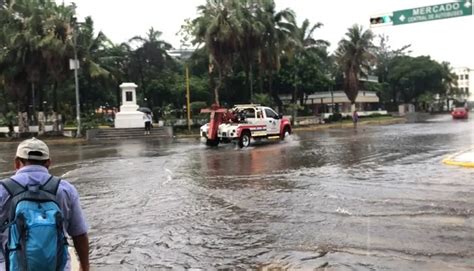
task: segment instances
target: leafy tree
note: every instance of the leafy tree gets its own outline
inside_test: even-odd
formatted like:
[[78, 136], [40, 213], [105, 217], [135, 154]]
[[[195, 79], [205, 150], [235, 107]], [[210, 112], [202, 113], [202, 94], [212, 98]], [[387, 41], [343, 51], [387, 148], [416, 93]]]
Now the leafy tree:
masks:
[[399, 56], [403, 56], [410, 52], [408, 50], [411, 45], [405, 45], [398, 49], [393, 50], [389, 44], [390, 40], [388, 36], [384, 35], [378, 35], [378, 44], [375, 48], [376, 65], [374, 72], [378, 78], [380, 85], [375, 88], [375, 90], [380, 99], [380, 101], [393, 110], [397, 110], [394, 101], [396, 101], [393, 96], [394, 91], [391, 85], [387, 82], [390, 71], [389, 66], [391, 62], [394, 58]]
[[455, 79], [447, 63], [441, 64], [433, 60], [428, 56], [413, 57], [405, 56], [394, 57], [389, 66], [390, 73], [387, 78], [388, 82], [393, 90], [393, 98], [396, 102], [401, 101], [408, 103], [414, 103], [420, 106], [422, 96], [426, 103], [428, 95], [434, 95], [438, 94], [444, 97], [450, 91]]
[[[442, 81], [442, 87], [440, 93], [441, 97], [445, 97], [447, 99], [453, 98], [459, 100], [465, 99], [468, 94], [469, 93], [463, 93], [459, 90], [457, 81], [457, 77], [455, 73], [453, 71], [451, 66], [449, 62], [443, 62], [441, 63]], [[448, 101], [448, 105], [449, 107], [449, 103]]]

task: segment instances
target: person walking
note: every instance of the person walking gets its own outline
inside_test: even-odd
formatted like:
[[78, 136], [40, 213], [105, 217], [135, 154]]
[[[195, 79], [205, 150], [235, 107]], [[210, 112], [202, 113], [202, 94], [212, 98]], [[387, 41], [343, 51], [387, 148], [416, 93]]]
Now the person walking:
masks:
[[147, 112], [146, 114], [145, 112], [143, 118], [145, 122], [144, 121], [145, 125], [145, 133], [143, 134], [148, 135], [149, 135], [151, 130], [152, 118], [152, 116], [150, 112]]
[[352, 118], [354, 126], [354, 128], [357, 128], [357, 124], [359, 117], [358, 112], [357, 114], [357, 110], [354, 110], [353, 115], [352, 113]]
[[79, 259], [80, 270], [89, 271], [89, 249], [88, 228], [80, 204], [79, 195], [75, 187], [67, 181], [54, 176], [49, 173], [51, 162], [48, 146], [42, 141], [34, 137], [21, 142], [18, 146], [14, 162], [16, 173], [11, 177], [0, 181], [0, 239], [1, 243], [0, 254], [0, 270], [71, 270], [71, 257], [68, 252], [67, 237], [71, 237], [77, 255]]

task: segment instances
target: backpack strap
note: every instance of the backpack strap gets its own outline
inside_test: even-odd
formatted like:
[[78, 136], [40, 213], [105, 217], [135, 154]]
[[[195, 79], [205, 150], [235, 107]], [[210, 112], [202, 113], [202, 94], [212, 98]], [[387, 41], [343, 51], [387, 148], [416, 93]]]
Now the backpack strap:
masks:
[[55, 176], [51, 175], [51, 176], [44, 184], [40, 186], [40, 189], [51, 194], [56, 195], [58, 190], [61, 179]]
[[13, 179], [12, 178], [9, 178], [2, 180], [1, 183], [9, 194], [10, 196], [10, 198], [15, 196], [27, 190], [26, 189], [26, 188]]
[[6, 218], [2, 221], [0, 221], [0, 232], [4, 232], [6, 228], [10, 227], [12, 217], [11, 213], [13, 212], [14, 214], [14, 209], [13, 211], [11, 210], [12, 206], [12, 198], [17, 195], [22, 193], [27, 190], [27, 189], [18, 183], [18, 182], [11, 178], [10, 178], [5, 179], [0, 181], [1, 184], [9, 194], [9, 197], [6, 202], [4, 208], [5, 211], [6, 209]]

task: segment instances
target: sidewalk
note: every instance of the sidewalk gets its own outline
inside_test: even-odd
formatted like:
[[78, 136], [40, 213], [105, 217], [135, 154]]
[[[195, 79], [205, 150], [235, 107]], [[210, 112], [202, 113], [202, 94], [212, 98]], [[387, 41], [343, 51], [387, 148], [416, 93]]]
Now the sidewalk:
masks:
[[459, 152], [450, 156], [443, 160], [443, 164], [444, 163], [448, 165], [452, 165], [466, 167], [473, 167], [474, 169], [474, 147], [470, 149], [465, 151]]

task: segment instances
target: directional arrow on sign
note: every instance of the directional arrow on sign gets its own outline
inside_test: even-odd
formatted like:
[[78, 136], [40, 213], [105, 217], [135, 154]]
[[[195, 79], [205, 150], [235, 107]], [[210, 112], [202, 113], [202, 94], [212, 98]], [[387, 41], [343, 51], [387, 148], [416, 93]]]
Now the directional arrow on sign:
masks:
[[399, 25], [420, 22], [435, 20], [452, 18], [464, 16], [468, 16], [473, 14], [472, 4], [472, 0], [459, 0], [461, 1], [440, 4], [429, 6], [415, 8], [402, 10], [398, 10], [393, 12], [393, 25]]

